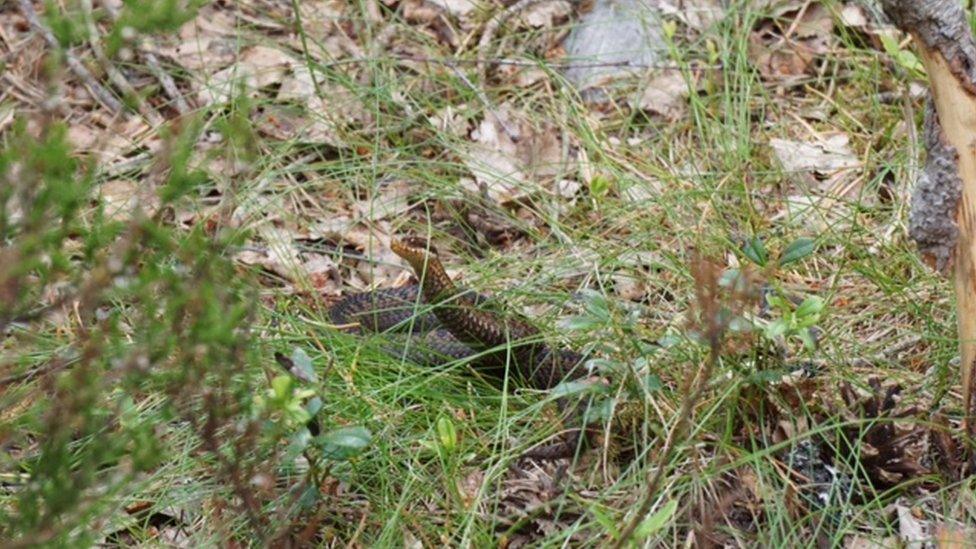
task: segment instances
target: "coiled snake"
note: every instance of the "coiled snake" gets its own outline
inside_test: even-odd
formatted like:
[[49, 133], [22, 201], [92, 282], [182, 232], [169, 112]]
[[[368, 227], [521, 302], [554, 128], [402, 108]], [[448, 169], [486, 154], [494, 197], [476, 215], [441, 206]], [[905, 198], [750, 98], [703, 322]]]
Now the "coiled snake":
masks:
[[[391, 242], [391, 249], [409, 263], [420, 281], [419, 285], [354, 294], [346, 297], [330, 309], [330, 318], [334, 324], [357, 325], [362, 330], [375, 332], [404, 331], [412, 341], [407, 354], [412, 360], [431, 365], [438, 365], [461, 359], [471, 359], [478, 371], [497, 377], [509, 372], [533, 388], [543, 390], [551, 389], [562, 382], [582, 378], [586, 372], [582, 366], [583, 356], [571, 350], [550, 347], [541, 340], [539, 330], [523, 319], [487, 310], [483, 306], [487, 298], [459, 289], [449, 276], [432, 248], [423, 239], [408, 238]], [[530, 450], [524, 456], [544, 459], [553, 459], [572, 456], [585, 438], [583, 428], [571, 428], [562, 442]], [[560, 409], [567, 414], [579, 414], [575, 407], [562, 398], [557, 400]], [[433, 313], [414, 315], [420, 302], [432, 307]]]

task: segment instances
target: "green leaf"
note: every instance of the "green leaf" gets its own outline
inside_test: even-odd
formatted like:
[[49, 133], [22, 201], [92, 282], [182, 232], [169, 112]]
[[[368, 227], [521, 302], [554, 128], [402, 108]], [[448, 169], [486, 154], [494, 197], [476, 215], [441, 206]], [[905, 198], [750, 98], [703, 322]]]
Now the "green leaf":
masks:
[[678, 504], [677, 500], [670, 500], [657, 511], [646, 518], [637, 528], [634, 532], [635, 539], [642, 541], [665, 527], [671, 519], [677, 509]]
[[271, 383], [273, 396], [278, 401], [283, 402], [288, 400], [291, 396], [292, 378], [288, 376], [282, 375], [272, 379]]
[[587, 315], [583, 316], [574, 316], [562, 319], [557, 322], [557, 325], [560, 329], [570, 331], [585, 331], [605, 326], [606, 320]]
[[772, 340], [778, 338], [784, 335], [788, 328], [788, 323], [782, 319], [777, 319], [768, 324], [765, 329], [765, 337]]
[[448, 416], [441, 416], [437, 421], [436, 428], [440, 445], [447, 453], [452, 453], [456, 450], [457, 444], [457, 434], [454, 424]]
[[620, 361], [602, 358], [590, 358], [585, 361], [584, 366], [586, 372], [599, 372], [605, 374], [614, 374], [621, 375], [628, 371], [625, 364]]
[[657, 344], [664, 349], [668, 349], [676, 346], [681, 343], [682, 339], [679, 335], [675, 334], [666, 334], [657, 340]]
[[318, 379], [311, 359], [304, 350], [299, 347], [294, 347], [291, 357], [292, 363], [290, 370], [291, 373], [301, 380], [308, 383], [317, 383]]
[[317, 441], [322, 449], [325, 458], [335, 460], [347, 460], [360, 454], [370, 444], [372, 435], [369, 430], [361, 426], [339, 428], [320, 436]]
[[323, 403], [322, 399], [316, 396], [310, 399], [307, 403], [305, 408], [309, 415], [313, 418], [322, 408], [324, 403]]
[[820, 298], [816, 296], [812, 296], [807, 298], [806, 298], [796, 310], [795, 314], [798, 319], [804, 319], [810, 317], [814, 317], [818, 316], [824, 308], [824, 301]]
[[592, 178], [589, 185], [589, 190], [592, 196], [596, 198], [602, 198], [609, 192], [610, 186], [610, 180], [607, 178], [599, 175]]
[[618, 527], [618, 521], [598, 505], [592, 505], [588, 508], [590, 512], [599, 524], [616, 539], [619, 538], [620, 533]]
[[926, 72], [923, 64], [912, 52], [902, 48], [899, 42], [893, 35], [882, 33], [878, 35], [887, 54], [892, 57], [894, 61], [913, 74], [914, 78], [924, 78]]
[[816, 247], [816, 240], [804, 237], [794, 241], [786, 247], [779, 261], [781, 267], [805, 258], [813, 253]]
[[649, 374], [643, 377], [643, 384], [645, 388], [648, 392], [655, 392], [660, 390], [664, 387], [663, 383], [661, 379], [658, 375], [654, 374]]
[[307, 428], [301, 428], [290, 437], [289, 443], [286, 452], [287, 459], [295, 459], [300, 453], [306, 449], [308, 445], [312, 440], [312, 436]]
[[596, 317], [603, 319], [610, 319], [609, 304], [605, 295], [599, 292], [588, 289], [584, 289], [579, 292], [585, 308], [590, 315]]
[[788, 312], [792, 311], [792, 307], [789, 301], [780, 295], [772, 293], [768, 293], [765, 298], [766, 301], [770, 308], [778, 309], [783, 312]]
[[552, 388], [550, 395], [555, 398], [559, 398], [567, 396], [589, 392], [602, 393], [606, 393], [609, 389], [606, 385], [602, 383], [584, 380], [576, 380], [563, 382]]
[[743, 254], [751, 261], [760, 266], [765, 266], [768, 260], [768, 255], [766, 249], [762, 240], [757, 237], [747, 238], [742, 249]]
[[589, 406], [585, 415], [587, 424], [593, 425], [596, 424], [603, 424], [611, 419], [616, 406], [616, 400], [611, 397], [603, 397], [593, 403]]
[[802, 341], [806, 349], [810, 351], [815, 351], [817, 347], [816, 340], [813, 333], [811, 329], [806, 329], [798, 332], [798, 336]]

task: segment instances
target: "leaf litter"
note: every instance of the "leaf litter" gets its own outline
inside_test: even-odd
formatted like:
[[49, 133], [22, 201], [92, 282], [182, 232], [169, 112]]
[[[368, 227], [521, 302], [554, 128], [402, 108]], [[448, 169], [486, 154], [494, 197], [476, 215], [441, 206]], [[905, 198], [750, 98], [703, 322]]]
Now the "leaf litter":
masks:
[[[669, 166], [639, 180], [587, 166], [589, 152], [559, 113], [543, 113], [505, 86], [549, 97], [561, 83], [545, 70], [517, 63], [534, 57], [558, 63], [589, 61], [592, 67], [564, 69], [575, 90], [599, 89], [602, 93], [587, 95], [586, 121], [597, 128], [618, 123], [621, 108], [641, 111], [678, 126], [688, 120], [688, 98], [704, 89], [707, 71], [660, 69], [665, 60], [662, 21], [672, 17], [692, 39], [706, 37], [725, 15], [720, 3], [703, 0], [654, 2], [658, 10], [644, 14], [647, 25], [626, 35], [640, 46], [625, 53], [597, 48], [612, 37], [596, 23], [608, 14], [605, 1], [577, 10], [572, 2], [537, 2], [499, 27], [491, 46], [502, 62], [492, 64], [484, 91], [431, 109], [414, 99], [390, 102], [404, 111], [393, 114], [376, 110], [362, 91], [370, 86], [370, 70], [397, 70], [406, 90], [435, 93], [434, 77], [474, 71], [435, 60], [473, 51], [484, 24], [513, 3], [469, 0], [409, 0], [369, 2], [364, 15], [342, 1], [299, 2], [306, 37], [293, 31], [289, 3], [207, 4], [170, 39], [160, 38], [133, 49], [137, 61], [151, 53], [164, 58], [180, 92], [200, 106], [220, 110], [242, 93], [256, 104], [254, 122], [261, 135], [272, 142], [315, 144], [312, 163], [342, 155], [376, 155], [377, 166], [396, 166], [396, 159], [385, 151], [403, 137], [386, 126], [414, 114], [437, 135], [451, 137], [449, 146], [432, 145], [430, 157], [456, 163], [443, 177], [480, 200], [463, 216], [489, 247], [515, 254], [533, 250], [527, 234], [556, 232], [536, 210], [550, 200], [570, 214], [581, 205], [599, 203], [597, 181], [621, 179], [613, 191], [634, 207], [651, 209], [661, 194], [681, 189], [698, 171], [685, 159], [673, 158]], [[446, 203], [402, 173], [369, 178], [355, 173], [336, 176], [377, 182], [354, 198], [329, 190], [313, 167], [302, 184], [280, 177], [281, 188], [307, 185], [317, 213], [309, 215], [293, 200], [261, 200], [235, 216], [235, 222], [253, 229], [252, 240], [236, 256], [237, 262], [272, 272], [274, 288], [286, 292], [306, 288], [327, 296], [368, 288], [405, 284], [411, 274], [388, 246], [407, 220], [424, 221], [416, 204], [433, 200], [435, 212]], [[788, 128], [765, 141], [780, 167], [786, 197], [766, 219], [768, 225], [803, 223], [819, 232], [838, 224], [822, 222], [819, 213], [829, 211], [828, 221], [848, 216], [845, 207], [862, 192], [867, 177], [861, 139], [832, 123], [833, 109], [828, 103], [794, 119], [772, 113], [767, 123]], [[749, 58], [775, 99], [799, 100], [806, 79], [823, 75], [824, 62], [841, 50], [837, 26], [858, 32], [879, 51], [890, 32], [858, 4], [842, 3], [837, 14], [819, 2], [784, 1], [767, 4], [766, 15], [749, 32]], [[132, 112], [108, 116], [73, 74], [62, 81], [64, 107], [72, 113], [69, 137], [80, 154], [127, 173], [101, 182], [99, 196], [109, 215], [123, 221], [138, 206], [152, 213], [155, 188], [143, 177], [151, 169], [148, 157], [164, 148], [157, 129]], [[496, 483], [485, 485], [485, 471], [473, 470], [460, 488], [471, 506], [483, 490], [479, 513], [497, 524], [510, 547], [556, 535], [587, 512], [582, 507], [556, 512], [567, 488], [584, 498], [598, 498], [599, 483], [582, 488], [577, 474], [589, 465], [518, 463]], [[37, 109], [46, 85], [35, 75], [41, 49], [15, 9], [0, 8], [6, 69], [0, 89], [0, 133], [9, 128], [16, 108]], [[762, 518], [762, 504], [772, 500], [751, 471], [745, 470], [724, 481], [727, 494], [714, 521], [724, 520], [743, 531]], [[787, 391], [803, 395], [804, 405], [858, 418], [869, 413], [886, 417], [903, 412], [887, 406], [884, 389], [839, 403], [825, 388], [809, 391], [798, 384]], [[862, 445], [862, 462], [877, 479], [895, 482], [923, 460], [917, 449], [881, 443]], [[917, 543], [925, 536], [955, 539], [963, 535], [951, 525], [939, 527], [914, 505], [899, 501], [894, 508], [901, 542]], [[644, 260], [623, 261], [609, 279], [618, 299], [642, 301], [656, 290]], [[600, 265], [601, 251], [576, 248], [577, 258], [545, 258], [560, 281], [584, 280]], [[197, 165], [218, 181], [249, 173], [250, 164], [212, 158], [201, 141]], [[160, 87], [146, 100], [171, 122], [177, 117]], [[392, 65], [351, 62], [378, 47]], [[204, 208], [179, 213], [178, 220], [189, 227], [207, 218]], [[383, 37], [372, 45], [357, 18], [366, 16]], [[793, 438], [816, 426], [774, 421]], [[927, 440], [924, 452], [949, 455], [950, 443]], [[152, 82], [152, 74], [135, 69], [127, 77]], [[377, 139], [378, 147], [364, 149], [358, 135]], [[639, 135], [645, 140], [664, 130], [654, 125]], [[226, 196], [238, 207], [254, 195]], [[799, 402], [777, 410], [786, 419]], [[899, 428], [898, 440], [919, 441]], [[72, 50], [91, 61], [83, 45]], [[249, 193], [272, 194], [277, 191], [259, 188]], [[667, 263], [655, 254], [650, 263]]]

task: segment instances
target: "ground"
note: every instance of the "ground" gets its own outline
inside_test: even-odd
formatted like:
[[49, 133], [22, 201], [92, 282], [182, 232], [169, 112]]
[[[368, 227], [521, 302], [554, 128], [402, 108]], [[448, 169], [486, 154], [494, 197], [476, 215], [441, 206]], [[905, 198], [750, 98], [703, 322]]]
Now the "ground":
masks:
[[[919, 164], [926, 77], [907, 40], [865, 3], [661, 1], [649, 50], [601, 95], [578, 89], [565, 37], [600, 3], [441, 0], [31, 3], [24, 0], [0, 5], [0, 183], [18, 191], [1, 191], [0, 370], [0, 535], [25, 546], [37, 543], [304, 544], [375, 546], [606, 545], [635, 523], [632, 541], [653, 546], [718, 545], [886, 547], [967, 539], [976, 508], [971, 481], [956, 477], [954, 432], [960, 407], [951, 283], [920, 260], [906, 230], [911, 189]], [[381, 340], [342, 332], [329, 322], [328, 307], [348, 293], [409, 283], [414, 273], [388, 248], [391, 237], [428, 237], [455, 279], [534, 321], [552, 343], [588, 352], [610, 390], [564, 386], [596, 396], [603, 443], [572, 460], [538, 463], [518, 456], [560, 431], [551, 393], [480, 379], [462, 363], [428, 368], [391, 354]], [[43, 205], [48, 225], [29, 222]], [[72, 207], [55, 212], [37, 196]]]

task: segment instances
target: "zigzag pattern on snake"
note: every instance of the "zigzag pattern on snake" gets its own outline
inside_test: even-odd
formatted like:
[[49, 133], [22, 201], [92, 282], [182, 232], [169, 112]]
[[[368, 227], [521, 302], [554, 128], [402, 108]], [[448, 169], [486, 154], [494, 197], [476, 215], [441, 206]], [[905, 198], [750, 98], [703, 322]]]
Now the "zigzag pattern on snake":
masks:
[[[489, 301], [484, 296], [464, 291], [455, 285], [432, 250], [422, 240], [393, 241], [392, 250], [409, 262], [421, 284], [392, 289], [379, 290], [347, 296], [330, 309], [330, 318], [336, 325], [353, 325], [360, 331], [403, 334], [407, 357], [420, 364], [438, 365], [469, 358], [478, 372], [497, 377], [510, 373], [533, 388], [543, 390], [550, 389], [562, 382], [581, 378], [586, 374], [581, 365], [584, 357], [575, 351], [551, 347], [541, 340], [539, 331], [524, 319], [489, 310], [484, 305]], [[580, 432], [577, 428], [565, 442], [531, 452], [532, 457], [549, 458], [562, 457], [575, 451]], [[560, 399], [560, 408], [566, 410], [568, 403]]]

